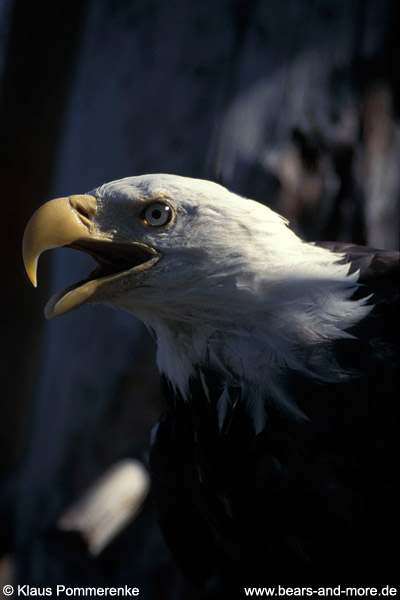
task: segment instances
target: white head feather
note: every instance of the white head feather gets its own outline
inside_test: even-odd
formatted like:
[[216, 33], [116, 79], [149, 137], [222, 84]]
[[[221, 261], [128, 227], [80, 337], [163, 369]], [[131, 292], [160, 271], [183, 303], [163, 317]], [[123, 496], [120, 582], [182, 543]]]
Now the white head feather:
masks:
[[[349, 265], [340, 263], [342, 256], [302, 241], [289, 229], [285, 220], [264, 205], [238, 196], [219, 185], [211, 182], [169, 175], [148, 175], [128, 178], [106, 184], [91, 193], [101, 199], [100, 217], [122, 232], [159, 250], [164, 257], [146, 273], [145, 286], [125, 286], [103, 300], [107, 303], [125, 309], [141, 319], [155, 331], [158, 344], [158, 366], [183, 396], [187, 396], [189, 378], [193, 375], [195, 366], [212, 366], [221, 372], [221, 389], [226, 385], [241, 385], [249, 396], [273, 395], [279, 402], [290, 402], [279, 387], [279, 375], [283, 370], [292, 369], [310, 374], [323, 381], [340, 381], [345, 375], [323, 351], [329, 341], [351, 337], [346, 331], [367, 315], [371, 308], [362, 301], [350, 300], [357, 286], [358, 273], [349, 274]], [[164, 195], [177, 213], [173, 226], [165, 230], [151, 229], [141, 230], [139, 239], [130, 222], [129, 207], [136, 200]], [[117, 203], [119, 217], [116, 225], [114, 208]], [[312, 361], [317, 353], [320, 361]]]

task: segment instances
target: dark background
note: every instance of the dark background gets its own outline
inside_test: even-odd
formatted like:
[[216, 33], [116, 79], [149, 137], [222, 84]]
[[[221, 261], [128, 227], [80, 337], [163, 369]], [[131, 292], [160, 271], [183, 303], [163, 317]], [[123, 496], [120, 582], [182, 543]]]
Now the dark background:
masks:
[[54, 322], [44, 323], [43, 307], [51, 293], [88, 272], [86, 258], [60, 249], [41, 259], [38, 291], [31, 287], [23, 269], [20, 247], [24, 228], [33, 211], [49, 198], [85, 192], [107, 181], [141, 173], [165, 172], [217, 180], [236, 192], [265, 203], [290, 219], [292, 227], [307, 240], [345, 240], [385, 248], [398, 248], [398, 218], [400, 186], [399, 72], [396, 4], [387, 0], [205, 0], [196, 3], [185, 0], [83, 0], [52, 4], [22, 0], [4, 0], [0, 5], [0, 184], [3, 215], [1, 233], [1, 296], [2, 300], [0, 434], [0, 579], [41, 586], [58, 584], [139, 585], [144, 599], [177, 598], [189, 595], [172, 565], [155, 524], [150, 496], [139, 516], [96, 558], [90, 557], [81, 536], [62, 533], [57, 526], [60, 515], [113, 463], [123, 456], [146, 461], [150, 430], [162, 409], [152, 342], [140, 324], [127, 315], [98, 306], [85, 307]]

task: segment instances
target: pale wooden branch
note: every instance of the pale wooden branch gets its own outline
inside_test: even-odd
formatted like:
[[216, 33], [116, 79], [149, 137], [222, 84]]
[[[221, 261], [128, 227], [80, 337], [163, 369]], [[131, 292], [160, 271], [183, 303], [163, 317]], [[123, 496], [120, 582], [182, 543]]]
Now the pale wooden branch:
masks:
[[148, 494], [150, 487], [150, 478], [147, 470], [141, 462], [133, 459], [125, 459], [116, 463], [101, 476], [83, 495], [78, 502], [68, 509], [57, 523], [60, 530], [79, 532], [88, 545], [89, 552], [94, 556], [98, 555], [138, 514]]

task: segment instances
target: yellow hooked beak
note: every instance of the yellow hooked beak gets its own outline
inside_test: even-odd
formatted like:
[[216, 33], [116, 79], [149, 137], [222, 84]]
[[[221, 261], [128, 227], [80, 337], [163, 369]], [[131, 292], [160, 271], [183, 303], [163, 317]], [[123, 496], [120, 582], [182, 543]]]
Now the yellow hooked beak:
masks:
[[56, 199], [46, 203], [36, 211], [29, 221], [25, 230], [23, 240], [23, 258], [26, 271], [33, 285], [37, 288], [37, 266], [40, 255], [46, 250], [68, 245], [80, 239], [91, 239], [94, 229], [93, 221], [97, 208], [97, 200], [92, 196], [77, 195], [68, 197]]
[[104, 233], [94, 224], [98, 207], [96, 198], [90, 195], [74, 195], [69, 197], [55, 199], [45, 204], [36, 211], [28, 223], [23, 238], [23, 258], [26, 271], [33, 285], [37, 285], [37, 266], [40, 255], [46, 250], [67, 246], [90, 254], [99, 265], [86, 279], [61, 290], [52, 297], [45, 308], [45, 317], [51, 319], [66, 313], [89, 301], [95, 301], [95, 295], [112, 281], [118, 280], [129, 274], [136, 274], [145, 271], [158, 261], [161, 256], [155, 249], [142, 243], [134, 241], [118, 241], [114, 232]]

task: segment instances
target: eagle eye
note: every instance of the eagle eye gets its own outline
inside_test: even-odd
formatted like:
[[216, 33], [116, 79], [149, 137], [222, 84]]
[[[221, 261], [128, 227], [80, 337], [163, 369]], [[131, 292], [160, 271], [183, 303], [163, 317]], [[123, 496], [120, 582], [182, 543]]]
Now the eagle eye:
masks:
[[171, 221], [172, 215], [172, 211], [169, 205], [160, 202], [156, 202], [147, 206], [143, 211], [141, 216], [146, 224], [155, 227], [159, 227], [163, 226], [167, 224]]

